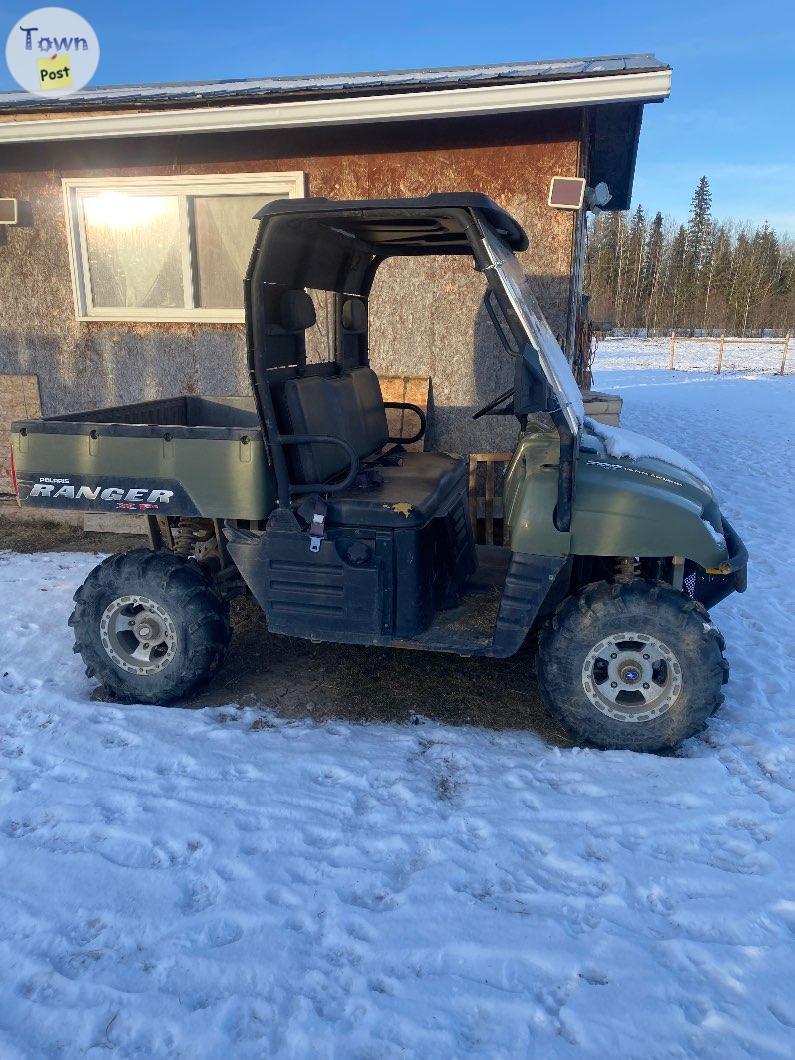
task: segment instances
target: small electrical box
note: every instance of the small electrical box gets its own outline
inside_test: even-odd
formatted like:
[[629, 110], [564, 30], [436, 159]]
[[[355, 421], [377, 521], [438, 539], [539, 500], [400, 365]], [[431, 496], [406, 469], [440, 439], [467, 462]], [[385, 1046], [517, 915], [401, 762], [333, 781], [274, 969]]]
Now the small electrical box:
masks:
[[551, 180], [548, 201], [548, 205], [555, 208], [573, 210], [578, 210], [582, 207], [586, 184], [585, 178], [575, 177], [554, 176]]
[[18, 221], [18, 203], [16, 199], [12, 198], [0, 198], [0, 224], [9, 225], [15, 225]]

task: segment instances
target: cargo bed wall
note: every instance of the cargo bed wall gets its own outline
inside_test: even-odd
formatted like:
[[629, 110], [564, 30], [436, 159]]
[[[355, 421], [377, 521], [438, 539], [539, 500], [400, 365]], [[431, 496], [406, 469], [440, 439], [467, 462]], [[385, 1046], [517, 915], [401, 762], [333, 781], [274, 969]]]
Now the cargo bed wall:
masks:
[[212, 396], [179, 395], [175, 397], [161, 399], [44, 418], [43, 423], [109, 424], [113, 423], [158, 426], [216, 427], [245, 427], [260, 429], [253, 398]]
[[17, 474], [21, 506], [99, 512], [122, 512], [230, 519], [257, 520], [266, 518], [275, 503], [274, 483], [258, 419], [250, 399], [179, 397], [53, 418], [18, 422], [12, 425], [12, 446]]

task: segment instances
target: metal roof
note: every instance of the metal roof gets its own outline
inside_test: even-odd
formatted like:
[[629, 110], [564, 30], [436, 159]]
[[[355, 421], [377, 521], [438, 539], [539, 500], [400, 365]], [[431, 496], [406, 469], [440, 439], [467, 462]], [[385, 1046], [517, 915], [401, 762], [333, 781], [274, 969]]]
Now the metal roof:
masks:
[[669, 66], [651, 54], [578, 58], [411, 70], [309, 75], [193, 82], [92, 87], [58, 99], [41, 98], [24, 92], [0, 93], [0, 111], [71, 111], [83, 109], [99, 110], [107, 108], [193, 106], [275, 100], [336, 98], [364, 94], [423, 92], [443, 88], [460, 88], [569, 80], [669, 70]]

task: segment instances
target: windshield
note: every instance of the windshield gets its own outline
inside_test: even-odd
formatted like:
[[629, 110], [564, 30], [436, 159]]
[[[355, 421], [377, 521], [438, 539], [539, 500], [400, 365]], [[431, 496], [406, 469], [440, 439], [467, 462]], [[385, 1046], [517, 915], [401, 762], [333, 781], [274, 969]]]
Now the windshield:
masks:
[[527, 341], [536, 352], [544, 375], [555, 395], [573, 433], [577, 434], [584, 421], [584, 408], [581, 395], [568, 362], [543, 315], [519, 262], [511, 251], [488, 226], [483, 225], [483, 237], [494, 270], [500, 279], [506, 294], [526, 334]]

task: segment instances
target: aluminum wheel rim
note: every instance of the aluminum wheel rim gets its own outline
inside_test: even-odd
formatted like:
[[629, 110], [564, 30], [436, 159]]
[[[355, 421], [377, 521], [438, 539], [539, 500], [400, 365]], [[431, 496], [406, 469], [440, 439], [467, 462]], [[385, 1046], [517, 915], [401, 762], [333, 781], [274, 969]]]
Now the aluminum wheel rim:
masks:
[[643, 633], [627, 631], [617, 633], [601, 640], [589, 651], [582, 668], [582, 684], [588, 699], [603, 714], [619, 722], [635, 724], [651, 721], [668, 711], [680, 694], [682, 686], [682, 668], [674, 652], [662, 640]]
[[127, 672], [144, 676], [150, 676], [160, 672], [172, 661], [177, 649], [177, 637], [175, 625], [164, 608], [148, 597], [135, 595], [128, 595], [116, 599], [106, 607], [100, 620], [100, 638], [105, 651], [115, 664]]

